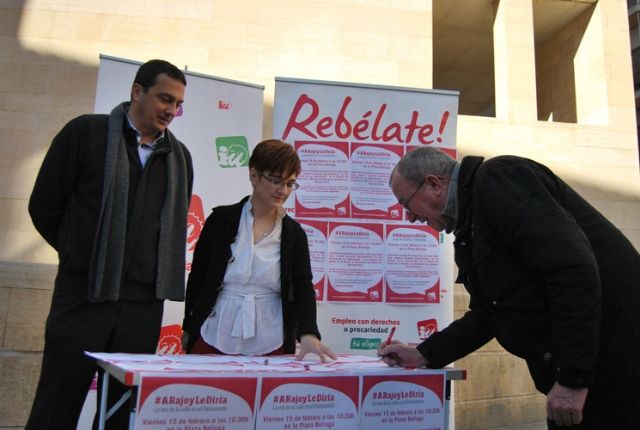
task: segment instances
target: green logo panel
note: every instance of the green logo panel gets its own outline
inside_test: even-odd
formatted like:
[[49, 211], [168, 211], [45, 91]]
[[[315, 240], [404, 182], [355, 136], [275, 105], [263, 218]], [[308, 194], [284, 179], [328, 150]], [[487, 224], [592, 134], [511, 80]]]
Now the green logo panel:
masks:
[[222, 168], [234, 168], [247, 166], [249, 158], [249, 151], [247, 139], [245, 136], [222, 136], [215, 139], [216, 150], [219, 166]]
[[371, 338], [352, 338], [351, 341], [350, 348], [354, 350], [373, 350], [378, 349], [382, 339], [377, 338], [369, 339]]

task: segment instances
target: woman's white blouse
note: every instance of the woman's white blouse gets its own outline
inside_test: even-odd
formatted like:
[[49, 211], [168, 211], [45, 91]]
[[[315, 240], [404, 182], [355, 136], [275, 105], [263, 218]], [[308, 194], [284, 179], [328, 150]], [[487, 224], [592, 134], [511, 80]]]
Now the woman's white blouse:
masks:
[[278, 349], [283, 344], [283, 326], [280, 271], [280, 251], [283, 211], [280, 211], [275, 227], [267, 236], [254, 243], [253, 238], [253, 218], [250, 198], [243, 206], [237, 238], [231, 246], [232, 257], [229, 261], [223, 282], [222, 289], [212, 312], [201, 328], [201, 336], [206, 343], [227, 354], [262, 355]]

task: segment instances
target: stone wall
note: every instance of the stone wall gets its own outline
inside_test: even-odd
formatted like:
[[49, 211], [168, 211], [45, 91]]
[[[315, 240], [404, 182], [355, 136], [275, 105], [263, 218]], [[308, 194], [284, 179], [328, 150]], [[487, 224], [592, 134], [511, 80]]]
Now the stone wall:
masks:
[[51, 265], [0, 262], [0, 427], [24, 426], [29, 413], [39, 374], [44, 343], [44, 327], [50, 304], [55, 267]]

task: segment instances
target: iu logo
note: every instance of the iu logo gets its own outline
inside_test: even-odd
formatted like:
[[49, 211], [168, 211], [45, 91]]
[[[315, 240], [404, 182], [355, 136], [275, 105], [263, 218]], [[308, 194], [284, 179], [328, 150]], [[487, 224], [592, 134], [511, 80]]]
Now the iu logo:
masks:
[[436, 319], [430, 319], [417, 322], [417, 326], [419, 338], [422, 340], [426, 339], [434, 333], [438, 331], [437, 323]]
[[231, 110], [231, 104], [228, 100], [221, 98], [218, 100], [217, 108], [220, 110]]
[[215, 139], [215, 143], [216, 147], [219, 165], [222, 168], [235, 168], [248, 166], [249, 154], [248, 142], [246, 136], [220, 136]]
[[205, 219], [202, 200], [198, 195], [194, 194], [192, 196], [188, 213], [187, 228], [187, 252], [194, 252], [195, 246], [205, 223]]
[[158, 343], [157, 350], [157, 354], [162, 355], [177, 355], [182, 353], [181, 342], [182, 330], [179, 324], [173, 324], [175, 325], [163, 326], [161, 329], [160, 337]]

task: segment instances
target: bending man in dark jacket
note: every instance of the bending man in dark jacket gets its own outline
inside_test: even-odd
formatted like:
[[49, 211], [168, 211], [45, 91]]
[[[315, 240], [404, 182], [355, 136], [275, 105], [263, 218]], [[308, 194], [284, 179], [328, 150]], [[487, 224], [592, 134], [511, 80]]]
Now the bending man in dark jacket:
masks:
[[407, 210], [410, 221], [422, 221], [437, 230], [455, 234], [455, 258], [459, 271], [457, 282], [463, 283], [470, 295], [470, 309], [464, 316], [414, 348], [401, 343], [381, 346], [379, 353], [389, 365], [442, 367], [472, 352], [495, 337], [506, 350], [526, 360], [536, 387], [547, 396], [548, 427], [565, 426], [587, 429], [638, 429], [637, 412], [640, 405], [640, 254], [616, 227], [545, 166], [521, 157], [503, 156], [484, 161], [481, 157], [465, 157], [459, 164], [441, 151], [426, 147], [409, 152], [394, 168], [389, 182], [394, 194]]
[[[164, 299], [184, 301], [184, 273], [187, 214], [193, 177], [191, 157], [188, 150], [167, 128], [183, 102], [186, 83], [185, 75], [169, 62], [152, 59], [139, 68], [131, 90], [131, 100], [114, 108], [110, 115], [84, 115], [70, 121], [55, 137], [40, 169], [29, 204], [29, 211], [36, 229], [59, 254], [59, 263], [50, 312], [46, 325], [44, 353], [40, 380], [26, 429], [75, 429], [87, 393], [97, 368], [94, 360], [86, 358], [83, 351], [145, 353], [155, 353], [161, 325]], [[127, 409], [107, 420], [108, 428], [128, 428]], [[122, 388], [110, 384], [109, 405], [120, 395]]]

